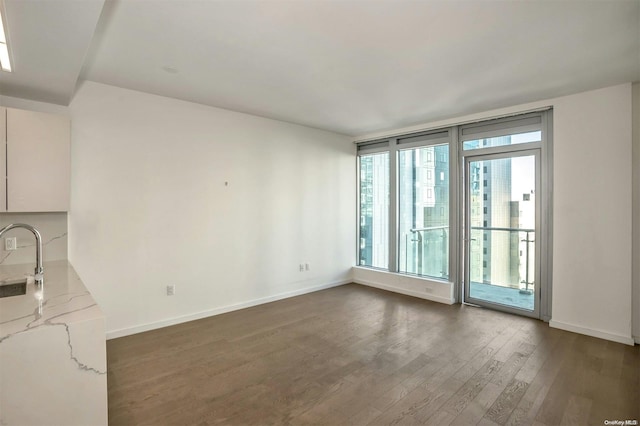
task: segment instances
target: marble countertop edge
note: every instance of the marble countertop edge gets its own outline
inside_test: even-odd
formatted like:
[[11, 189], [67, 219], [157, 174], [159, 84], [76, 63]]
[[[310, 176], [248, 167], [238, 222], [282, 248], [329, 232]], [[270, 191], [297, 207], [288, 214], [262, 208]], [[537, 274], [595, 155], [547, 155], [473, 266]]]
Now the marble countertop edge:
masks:
[[[44, 291], [40, 292], [40, 288], [34, 284], [27, 284], [27, 293], [23, 295], [0, 298], [0, 343], [7, 338], [17, 333], [31, 332], [47, 326], [60, 325], [69, 326], [87, 321], [105, 318], [104, 314], [69, 262], [65, 260], [61, 261], [44, 262], [44, 268], [45, 272]], [[23, 277], [34, 269], [32, 264], [12, 265], [0, 266], [0, 280]]]

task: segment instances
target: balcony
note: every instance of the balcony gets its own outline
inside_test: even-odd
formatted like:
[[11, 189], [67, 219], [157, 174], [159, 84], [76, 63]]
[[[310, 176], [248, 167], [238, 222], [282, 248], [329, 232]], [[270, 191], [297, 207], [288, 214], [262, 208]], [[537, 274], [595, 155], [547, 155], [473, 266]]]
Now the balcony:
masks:
[[472, 226], [468, 252], [469, 260], [469, 269], [468, 273], [470, 283], [469, 294], [471, 298], [530, 311], [534, 310], [535, 290], [535, 230], [528, 228], [504, 227], [486, 227]]

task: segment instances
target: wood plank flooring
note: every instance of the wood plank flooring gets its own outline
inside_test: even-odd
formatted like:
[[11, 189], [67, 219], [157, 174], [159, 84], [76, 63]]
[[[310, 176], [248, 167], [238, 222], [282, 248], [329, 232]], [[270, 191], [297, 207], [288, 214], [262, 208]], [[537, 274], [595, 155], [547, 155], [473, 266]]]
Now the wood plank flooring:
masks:
[[640, 420], [640, 346], [633, 347], [553, 329], [540, 321], [467, 306], [449, 306], [352, 284], [213, 317], [108, 341], [109, 424], [116, 425], [185, 425], [200, 424], [263, 425], [275, 424], [364, 425], [428, 424], [445, 425], [603, 425], [605, 420]]

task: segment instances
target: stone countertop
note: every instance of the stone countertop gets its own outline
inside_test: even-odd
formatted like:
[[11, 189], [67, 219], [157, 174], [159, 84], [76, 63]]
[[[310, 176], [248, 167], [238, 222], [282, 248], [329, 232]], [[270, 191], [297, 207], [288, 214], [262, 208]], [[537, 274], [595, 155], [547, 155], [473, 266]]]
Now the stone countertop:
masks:
[[[108, 424], [107, 379], [105, 317], [69, 262], [63, 261], [44, 262], [44, 283], [42, 288], [32, 283], [27, 285], [27, 294], [0, 298], [0, 389], [8, 391], [0, 391], [0, 425], [60, 425], [79, 426]], [[34, 274], [34, 264], [0, 266], [0, 281], [25, 277]]]
[[[16, 334], [28, 332], [56, 324], [71, 324], [103, 317], [105, 316], [68, 261], [62, 261], [44, 262], [44, 283], [42, 292], [35, 284], [27, 283], [27, 293], [22, 295], [0, 298], [0, 342]], [[0, 281], [33, 275], [35, 264], [21, 264], [17, 265], [6, 265], [0, 267]]]

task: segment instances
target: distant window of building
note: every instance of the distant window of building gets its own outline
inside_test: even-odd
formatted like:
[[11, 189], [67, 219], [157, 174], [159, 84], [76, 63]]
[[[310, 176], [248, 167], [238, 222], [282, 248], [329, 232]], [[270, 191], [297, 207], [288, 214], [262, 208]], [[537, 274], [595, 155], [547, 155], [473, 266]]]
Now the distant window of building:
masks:
[[359, 156], [360, 168], [359, 184], [361, 196], [360, 205], [360, 233], [361, 239], [360, 244], [358, 265], [387, 268], [388, 264], [388, 239], [389, 219], [388, 215], [389, 189], [389, 152], [380, 153], [368, 154]]
[[[399, 245], [397, 252], [397, 272], [447, 279], [449, 275], [449, 248], [448, 227], [449, 223], [446, 213], [449, 207], [449, 186], [435, 178], [449, 172], [449, 144], [436, 144], [398, 150], [397, 179], [397, 223], [393, 225], [403, 243]], [[415, 158], [434, 158], [438, 159], [435, 169], [433, 164], [416, 163]], [[413, 240], [410, 244], [405, 238]], [[420, 229], [419, 233], [411, 230]]]

